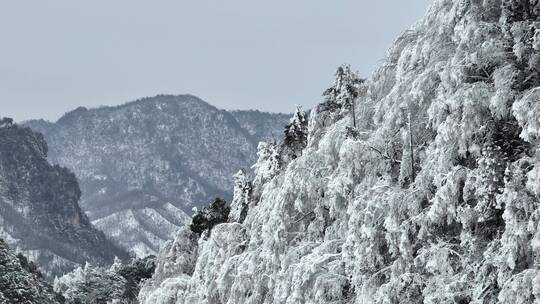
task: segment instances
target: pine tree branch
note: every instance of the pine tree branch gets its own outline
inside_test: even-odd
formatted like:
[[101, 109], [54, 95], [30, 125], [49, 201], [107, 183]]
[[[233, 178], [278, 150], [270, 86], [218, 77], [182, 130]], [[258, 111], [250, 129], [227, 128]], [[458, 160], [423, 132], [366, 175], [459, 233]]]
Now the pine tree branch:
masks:
[[312, 214], [314, 214], [314, 211], [312, 211], [308, 213], [303, 215], [300, 219], [296, 220], [295, 223], [296, 224], [303, 220], [307, 217]]

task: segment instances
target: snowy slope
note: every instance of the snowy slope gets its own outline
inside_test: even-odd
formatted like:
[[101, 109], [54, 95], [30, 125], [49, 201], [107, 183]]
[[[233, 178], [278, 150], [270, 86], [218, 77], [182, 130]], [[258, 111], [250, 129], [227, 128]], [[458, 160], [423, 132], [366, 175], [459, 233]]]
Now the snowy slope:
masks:
[[[535, 0], [505, 1], [435, 0], [424, 19], [400, 36], [389, 51], [385, 62], [364, 85], [365, 91], [356, 101], [357, 129], [351, 132], [352, 118], [324, 101], [310, 115], [308, 146], [300, 157], [280, 166], [270, 166], [267, 159], [260, 159], [248, 213], [243, 223], [226, 223], [214, 227], [210, 236], [177, 253], [190, 259], [170, 258], [170, 245], [164, 248], [158, 260], [191, 264], [171, 273], [159, 269], [138, 296], [143, 303], [534, 303], [540, 301], [540, 197], [540, 157], [538, 153], [540, 133], [540, 3]], [[174, 243], [187, 239], [186, 234], [179, 234]]]
[[29, 121], [26, 125], [44, 134], [50, 150], [49, 161], [67, 167], [75, 173], [80, 183], [82, 192], [81, 206], [95, 225], [104, 231], [107, 235], [138, 255], [155, 254], [163, 241], [173, 237], [175, 231], [185, 223], [193, 207], [203, 206], [218, 196], [230, 201], [232, 190], [231, 176], [241, 168], [248, 169], [256, 159], [256, 149], [258, 142], [276, 133], [280, 137], [289, 118], [287, 114], [274, 114], [251, 111], [235, 111], [234, 115], [226, 111], [220, 110], [191, 95], [160, 95], [155, 97], [142, 99], [119, 106], [93, 109], [79, 108], [66, 114], [55, 123], [43, 121]]
[[159, 249], [161, 244], [175, 234], [179, 227], [190, 221], [190, 217], [184, 212], [170, 204], [166, 204], [155, 208], [146, 208], [134, 210], [130, 209], [118, 212], [94, 221], [93, 224], [99, 229], [107, 231], [110, 238], [118, 241], [128, 248], [138, 256], [145, 256], [155, 254]]

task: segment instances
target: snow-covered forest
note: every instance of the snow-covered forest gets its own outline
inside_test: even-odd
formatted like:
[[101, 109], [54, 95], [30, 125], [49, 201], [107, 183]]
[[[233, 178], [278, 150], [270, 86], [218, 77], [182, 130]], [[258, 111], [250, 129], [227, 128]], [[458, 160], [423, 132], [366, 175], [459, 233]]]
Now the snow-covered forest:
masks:
[[537, 303], [540, 299], [540, 212], [539, 205], [540, 165], [538, 151], [540, 128], [540, 4], [537, 0], [508, 1], [436, 0], [424, 19], [400, 36], [388, 52], [386, 60], [370, 79], [364, 80], [346, 65], [338, 69], [335, 82], [324, 94], [323, 102], [311, 110], [308, 123], [300, 111], [295, 115], [283, 143], [260, 143], [254, 175], [248, 179], [243, 171], [236, 174], [234, 196], [228, 223], [217, 224], [198, 237], [186, 229], [160, 251], [153, 279], [145, 282], [138, 299], [143, 303]]
[[[379, 68], [367, 79], [348, 65], [337, 67], [334, 80], [322, 94], [320, 103], [308, 111], [298, 107], [283, 131], [283, 137], [258, 144], [257, 160], [252, 168], [238, 171], [230, 181], [234, 188], [230, 204], [219, 198], [209, 201], [205, 208], [195, 208], [190, 224], [178, 229], [174, 238], [164, 243], [157, 256], [120, 262], [117, 258], [112, 266], [85, 265], [55, 279], [52, 285], [39, 285], [49, 298], [70, 303], [214, 304], [327, 303], [383, 304], [444, 303], [540, 303], [540, 0], [434, 0], [424, 18], [396, 39]], [[24, 258], [17, 258], [0, 243], [0, 264], [5, 260], [24, 277], [40, 280]], [[34, 281], [12, 282], [0, 279], [0, 287], [32, 285]], [[12, 295], [0, 291], [0, 301]]]

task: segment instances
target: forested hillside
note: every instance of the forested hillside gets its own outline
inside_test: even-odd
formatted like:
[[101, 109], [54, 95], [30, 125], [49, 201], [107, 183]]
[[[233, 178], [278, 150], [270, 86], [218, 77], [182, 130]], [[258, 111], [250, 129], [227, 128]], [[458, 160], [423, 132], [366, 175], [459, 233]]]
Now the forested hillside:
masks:
[[4, 239], [13, 249], [22, 252], [38, 265], [45, 275], [52, 277], [87, 261], [97, 264], [112, 263], [115, 256], [126, 258], [128, 254], [108, 240], [103, 233], [94, 228], [79, 206], [80, 190], [74, 174], [64, 167], [49, 164], [46, 158], [48, 147], [42, 135], [13, 123], [11, 119], [5, 118], [0, 121], [0, 238]]

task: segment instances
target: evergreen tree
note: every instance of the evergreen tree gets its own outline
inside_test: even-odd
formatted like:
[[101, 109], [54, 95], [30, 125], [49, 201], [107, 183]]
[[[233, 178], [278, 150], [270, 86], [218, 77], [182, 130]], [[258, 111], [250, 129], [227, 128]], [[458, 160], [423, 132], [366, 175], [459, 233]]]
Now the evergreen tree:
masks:
[[94, 303], [99, 304], [117, 303], [128, 304], [137, 303], [137, 298], [141, 282], [151, 277], [155, 269], [155, 256], [149, 256], [142, 259], [134, 259], [130, 262], [126, 264], [122, 264], [119, 259], [115, 259], [115, 263], [109, 268], [94, 266], [88, 263], [84, 267], [80, 267], [54, 281], [54, 290], [65, 295], [66, 304], [90, 304]]
[[339, 109], [339, 114], [343, 114], [345, 112], [349, 112], [352, 118], [353, 123], [353, 127], [356, 127], [355, 102], [359, 96], [361, 91], [361, 86], [365, 81], [365, 79], [360, 78], [357, 73], [352, 71], [349, 65], [344, 65], [337, 68], [333, 86], [327, 89], [323, 94], [326, 98], [326, 104], [329, 110]]
[[258, 146], [258, 159], [256, 163], [253, 167], [255, 170], [255, 180], [265, 181], [271, 178], [278, 172], [281, 167], [280, 146], [275, 142], [260, 142]]
[[125, 301], [130, 301], [136, 303], [137, 298], [141, 282], [144, 280], [151, 278], [153, 274], [156, 267], [156, 262], [155, 264], [156, 257], [152, 255], [141, 259], [133, 259], [129, 264], [123, 265], [118, 269], [115, 272], [122, 276], [126, 281], [124, 288], [122, 299]]
[[112, 269], [100, 268], [87, 263], [84, 267], [79, 267], [72, 272], [65, 275], [60, 278], [56, 278], [54, 282], [55, 291], [62, 293], [66, 299], [66, 304], [105, 304], [115, 300], [119, 301], [123, 299], [124, 289], [127, 282], [122, 276]]
[[11, 118], [5, 117], [1, 119], [0, 120], [0, 128], [9, 127], [11, 127], [13, 124], [13, 119]]
[[252, 189], [252, 184], [244, 170], [239, 170], [234, 176], [234, 181], [233, 200], [231, 204], [231, 208], [229, 216], [229, 221], [234, 222], [238, 222], [242, 223], [247, 215], [253, 188]]
[[300, 106], [297, 106], [296, 110], [289, 124], [285, 127], [284, 149], [288, 155], [285, 156], [289, 159], [294, 159], [298, 157], [302, 154], [302, 150], [307, 146], [308, 122], [307, 116]]
[[204, 208], [196, 213], [193, 217], [192, 222], [189, 228], [195, 233], [201, 235], [204, 231], [208, 230], [208, 234], [210, 234], [211, 230], [215, 225], [226, 222], [228, 218], [230, 211], [230, 207], [226, 206], [226, 202], [220, 198], [216, 198], [209, 206]]

